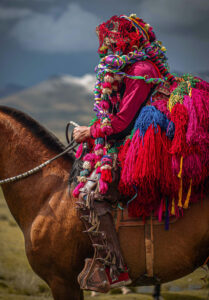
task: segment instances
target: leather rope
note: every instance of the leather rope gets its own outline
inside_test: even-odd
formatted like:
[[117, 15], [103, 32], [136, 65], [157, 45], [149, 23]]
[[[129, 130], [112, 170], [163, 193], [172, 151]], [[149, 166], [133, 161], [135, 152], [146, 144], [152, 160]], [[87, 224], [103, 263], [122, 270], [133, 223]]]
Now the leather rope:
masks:
[[73, 139], [71, 134], [71, 141], [69, 141], [68, 134], [69, 125], [78, 126], [79, 126], [78, 124], [72, 121], [71, 121], [67, 124], [66, 131], [66, 136], [68, 143], [68, 144], [62, 152], [51, 159], [50, 159], [38, 166], [30, 170], [18, 175], [1, 180], [0, 181], [0, 185], [7, 183], [14, 182], [27, 177], [36, 173], [49, 164], [55, 160], [62, 156], [68, 152], [74, 150], [77, 146], [77, 144]]

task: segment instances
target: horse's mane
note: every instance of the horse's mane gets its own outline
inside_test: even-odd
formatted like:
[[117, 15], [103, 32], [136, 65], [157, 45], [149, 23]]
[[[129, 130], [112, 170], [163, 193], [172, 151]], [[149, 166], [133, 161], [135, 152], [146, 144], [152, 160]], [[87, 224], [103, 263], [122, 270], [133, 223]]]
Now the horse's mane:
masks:
[[[44, 145], [49, 149], [58, 153], [60, 153], [64, 150], [65, 146], [61, 143], [57, 137], [49, 131], [43, 126], [31, 117], [25, 113], [14, 108], [9, 107], [5, 106], [0, 106], [0, 111], [12, 117], [18, 122], [22, 124], [24, 126], [36, 137], [40, 140], [41, 140]], [[74, 160], [74, 155], [70, 153], [68, 153], [63, 156], [71, 160]]]

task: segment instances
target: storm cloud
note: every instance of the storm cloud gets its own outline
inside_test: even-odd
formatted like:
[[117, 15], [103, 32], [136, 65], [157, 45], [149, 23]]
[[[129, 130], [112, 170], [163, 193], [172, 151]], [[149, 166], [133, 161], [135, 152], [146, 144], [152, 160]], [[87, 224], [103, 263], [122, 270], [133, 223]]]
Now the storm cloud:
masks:
[[15, 25], [10, 34], [14, 38], [25, 47], [29, 49], [52, 53], [54, 52], [65, 53], [79, 51], [87, 50], [86, 51], [95, 49], [97, 42], [96, 36], [94, 29], [100, 20], [96, 15], [82, 9], [78, 4], [73, 3], [68, 5], [65, 11], [61, 13], [58, 9], [53, 11], [53, 14], [48, 14], [34, 13], [29, 16], [24, 18]]
[[203, 0], [119, 0], [115, 1], [109, 0], [78, 0], [74, 1], [64, 0], [0, 0], [0, 67], [2, 71], [0, 75], [0, 83], [8, 82], [10, 78], [26, 85], [38, 82], [48, 75], [67, 72], [73, 75], [79, 76], [93, 71], [93, 66], [98, 63], [97, 49], [98, 43], [95, 31], [96, 25], [115, 15], [135, 13], [153, 26], [158, 39], [162, 41], [168, 50], [169, 63], [172, 70], [183, 72], [209, 71], [209, 36], [208, 32], [209, 26], [209, 0]]

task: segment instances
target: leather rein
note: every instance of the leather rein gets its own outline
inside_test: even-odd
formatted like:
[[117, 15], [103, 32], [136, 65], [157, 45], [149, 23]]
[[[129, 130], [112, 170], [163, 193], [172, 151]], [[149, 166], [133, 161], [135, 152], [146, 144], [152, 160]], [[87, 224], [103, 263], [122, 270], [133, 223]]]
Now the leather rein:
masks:
[[68, 135], [69, 128], [71, 125], [75, 127], [79, 126], [78, 124], [72, 121], [70, 121], [66, 126], [66, 139], [68, 144], [61, 153], [43, 163], [36, 167], [30, 170], [18, 175], [1, 180], [0, 181], [0, 185], [7, 183], [14, 182], [27, 177], [36, 173], [49, 164], [55, 160], [59, 158], [65, 154], [71, 151], [75, 152], [74, 151], [78, 144], [74, 141], [73, 136], [73, 132], [72, 132], [70, 140], [69, 137], [69, 133]]

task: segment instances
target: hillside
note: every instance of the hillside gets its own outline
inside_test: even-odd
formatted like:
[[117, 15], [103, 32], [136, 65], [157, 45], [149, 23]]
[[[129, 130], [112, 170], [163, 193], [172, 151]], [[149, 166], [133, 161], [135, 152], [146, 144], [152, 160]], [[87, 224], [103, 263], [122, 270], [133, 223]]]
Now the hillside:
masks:
[[0, 99], [0, 105], [11, 106], [27, 113], [37, 120], [62, 139], [64, 141], [64, 134], [66, 123], [71, 120], [75, 121], [82, 125], [87, 125], [93, 116], [92, 110], [93, 102], [93, 88], [95, 80], [94, 75], [88, 74], [82, 77], [75, 77], [67, 75], [58, 76], [54, 76], [43, 82], [33, 87], [21, 91], [4, 98]]

